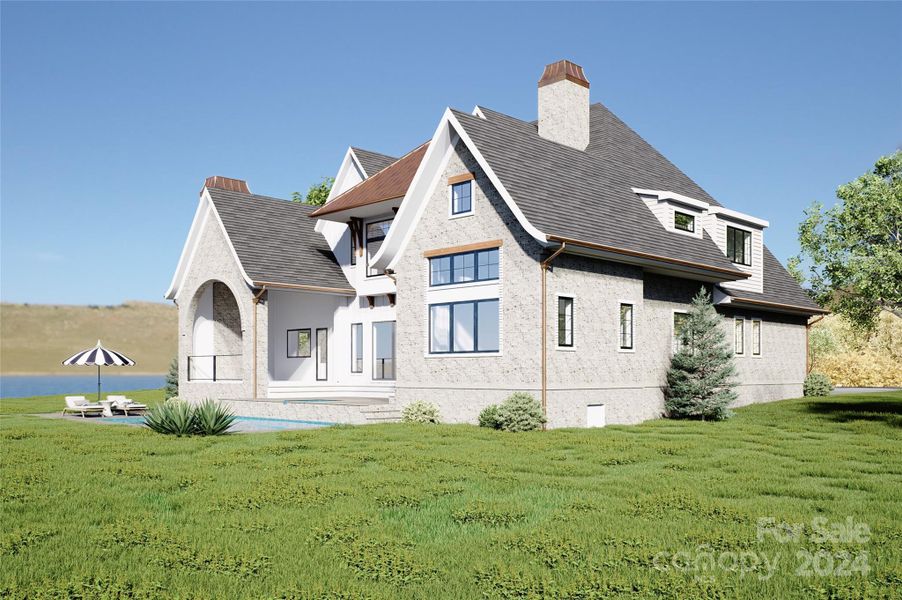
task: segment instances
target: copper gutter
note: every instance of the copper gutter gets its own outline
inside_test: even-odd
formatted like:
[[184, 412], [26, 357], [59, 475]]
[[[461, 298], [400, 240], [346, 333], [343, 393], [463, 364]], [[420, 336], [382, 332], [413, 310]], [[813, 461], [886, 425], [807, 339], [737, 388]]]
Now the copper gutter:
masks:
[[264, 284], [259, 293], [253, 296], [253, 375], [252, 380], [253, 384], [252, 397], [255, 401], [257, 398], [257, 356], [258, 352], [257, 317], [257, 306], [262, 296], [268, 290]]
[[[563, 253], [566, 247], [566, 242], [563, 242], [558, 249], [540, 264], [541, 270], [541, 312], [542, 347], [541, 370], [541, 400], [543, 415], [547, 420], [547, 314], [546, 283], [547, 273], [553, 260]], [[543, 431], [547, 425], [543, 423]]]
[[345, 295], [357, 295], [353, 289], [345, 288], [338, 288], [297, 284], [280, 283], [265, 281], [253, 281], [254, 287], [266, 287], [290, 289], [304, 291]]
[[735, 279], [743, 279], [751, 277], [751, 274], [740, 271], [718, 267], [651, 254], [588, 242], [556, 236], [548, 236], [548, 240], [579, 246], [591, 249], [662, 262], [720, 273], [732, 276]]
[[730, 304], [736, 303], [757, 305], [777, 308], [788, 309], [809, 314], [818, 314], [825, 315], [830, 313], [830, 311], [819, 308], [811, 308], [794, 305], [785, 304], [744, 298], [740, 297], [731, 297]]

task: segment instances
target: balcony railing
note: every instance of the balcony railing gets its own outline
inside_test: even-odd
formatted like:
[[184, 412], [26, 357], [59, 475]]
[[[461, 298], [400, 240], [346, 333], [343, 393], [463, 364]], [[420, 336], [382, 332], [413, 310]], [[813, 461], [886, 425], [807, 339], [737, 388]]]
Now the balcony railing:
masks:
[[188, 381], [241, 381], [241, 354], [223, 354], [221, 355], [196, 355], [188, 356]]

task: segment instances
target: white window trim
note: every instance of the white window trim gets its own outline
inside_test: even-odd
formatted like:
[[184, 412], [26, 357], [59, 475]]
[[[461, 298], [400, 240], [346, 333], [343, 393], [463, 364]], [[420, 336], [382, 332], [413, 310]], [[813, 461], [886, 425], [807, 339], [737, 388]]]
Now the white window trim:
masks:
[[[743, 357], [748, 356], [745, 352], [746, 348], [746, 330], [745, 323], [746, 319], [743, 317], [733, 317], [732, 342], [733, 352], [734, 356]], [[738, 322], [742, 323], [742, 352], [736, 352], [736, 323]]]
[[[554, 339], [554, 346], [557, 351], [566, 352], [577, 352], [575, 331], [576, 327], [575, 312], [577, 295], [566, 292], [558, 292], [555, 297], [553, 325]], [[571, 346], [563, 346], [559, 345], [559, 331], [558, 314], [560, 298], [567, 298], [573, 300], [572, 328], [571, 335], [573, 342]]]
[[[701, 220], [702, 214], [671, 206], [670, 215], [670, 231], [698, 239], [702, 237], [701, 230], [702, 229]], [[676, 227], [675, 218], [677, 212], [693, 217], [694, 221], [694, 231], [687, 231]]]
[[[456, 184], [448, 184], [448, 200], [447, 204], [448, 208], [448, 219], [456, 219], [474, 216], [476, 212], [475, 186], [473, 184], [476, 179], [470, 179], [470, 180]], [[461, 183], [467, 183], [470, 185], [471, 207], [469, 211], [456, 214], [453, 213], [453, 186]]]
[[[637, 342], [637, 325], [638, 303], [633, 300], [628, 300], [622, 299], [617, 301], [616, 320], [616, 346], [619, 353], [631, 354], [636, 352]], [[632, 348], [625, 349], [620, 347], [620, 306], [624, 304], [632, 305]]]
[[670, 326], [670, 330], [669, 345], [671, 357], [675, 354], [674, 349], [673, 342], [675, 337], [674, 316], [676, 314], [684, 314], [688, 315], [689, 311], [685, 309], [672, 309], [671, 313]]
[[[763, 350], [764, 346], [763, 341], [763, 320], [760, 318], [752, 318], [751, 320], [752, 324], [750, 329], [751, 335], [751, 353], [748, 355], [756, 359], [761, 359], [763, 356]], [[754, 348], [754, 324], [756, 321], [759, 325], [759, 353], [755, 355]]]

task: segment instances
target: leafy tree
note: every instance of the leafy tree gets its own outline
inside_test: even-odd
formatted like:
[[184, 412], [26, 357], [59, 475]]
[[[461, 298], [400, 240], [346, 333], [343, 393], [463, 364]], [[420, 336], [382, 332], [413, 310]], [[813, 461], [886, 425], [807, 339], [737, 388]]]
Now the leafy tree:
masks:
[[728, 407], [737, 397], [733, 390], [735, 370], [732, 351], [727, 341], [722, 318], [714, 307], [707, 291], [703, 287], [693, 299], [690, 309], [681, 325], [681, 345], [679, 350], [673, 355], [665, 389], [665, 405], [669, 416], [673, 418], [685, 418], [723, 420], [733, 415]]
[[321, 181], [310, 186], [305, 196], [296, 191], [292, 193], [292, 201], [316, 206], [321, 206], [326, 203], [334, 181], [334, 177], [324, 177]]
[[799, 227], [801, 254], [808, 264], [808, 279], [812, 294], [819, 303], [844, 316], [857, 328], [867, 331], [873, 330], [881, 310], [887, 310], [902, 317], [902, 150], [878, 160], [873, 171], [839, 187], [836, 195], [841, 201], [827, 211], [817, 202], [805, 211], [805, 218]]
[[166, 399], [178, 397], [179, 389], [179, 369], [178, 358], [176, 357], [171, 360], [169, 371], [166, 376], [164, 390], [164, 396]]

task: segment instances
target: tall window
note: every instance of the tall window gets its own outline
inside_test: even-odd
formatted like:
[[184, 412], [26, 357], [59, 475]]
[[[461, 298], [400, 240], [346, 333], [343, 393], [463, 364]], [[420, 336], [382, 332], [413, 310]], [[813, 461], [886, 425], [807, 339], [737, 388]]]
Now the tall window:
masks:
[[472, 211], [472, 181], [467, 181], [451, 185], [451, 209], [452, 215], [456, 215], [468, 213]]
[[350, 265], [357, 265], [357, 236], [354, 230], [351, 230], [349, 238], [350, 242]]
[[371, 267], [372, 259], [377, 253], [387, 235], [393, 219], [388, 219], [381, 221], [368, 223], [366, 226], [366, 243], [367, 265], [367, 276], [374, 276], [381, 275], [382, 273]]
[[688, 315], [684, 313], [674, 313], [673, 318], [673, 327], [672, 350], [674, 354], [684, 349], [689, 349], [691, 346], [691, 340], [687, 331]]
[[328, 379], [328, 329], [324, 328], [317, 328], [316, 333], [316, 381], [324, 381]]
[[500, 347], [499, 323], [499, 301], [495, 299], [437, 304], [430, 305], [429, 310], [430, 352], [436, 354], [445, 353], [498, 352]]
[[752, 354], [755, 356], [761, 356], [761, 320], [752, 320]]
[[633, 305], [629, 304], [620, 304], [619, 328], [620, 334], [620, 340], [619, 345], [620, 349], [633, 349]]
[[477, 251], [430, 258], [430, 285], [434, 286], [481, 281], [496, 280], [499, 276], [499, 248], [494, 248]]
[[567, 297], [558, 297], [558, 346], [565, 347], [573, 347], [573, 316], [574, 302], [573, 298]]
[[734, 352], [736, 355], [740, 355], [744, 354], [744, 319], [738, 318], [734, 320]]
[[395, 321], [373, 322], [373, 357], [374, 361], [373, 372], [373, 380], [395, 380]]
[[683, 212], [675, 211], [674, 214], [674, 225], [676, 229], [691, 232], [695, 232], [695, 216]]
[[363, 369], [363, 323], [355, 323], [351, 325], [351, 373], [362, 373]]
[[748, 266], [751, 266], [751, 232], [733, 227], [727, 226], [727, 255], [732, 262]]

